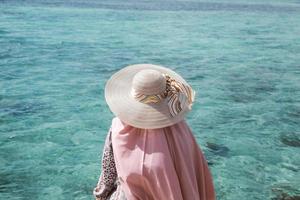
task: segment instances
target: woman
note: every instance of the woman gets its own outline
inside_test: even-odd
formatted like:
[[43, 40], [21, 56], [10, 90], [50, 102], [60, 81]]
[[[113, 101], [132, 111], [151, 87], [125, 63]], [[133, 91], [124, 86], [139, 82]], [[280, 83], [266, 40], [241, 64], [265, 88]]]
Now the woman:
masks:
[[116, 116], [113, 120], [109, 131], [107, 135], [102, 158], [102, 172], [93, 193], [95, 198], [99, 200], [109, 199], [146, 200], [215, 200], [215, 192], [212, 177], [205, 158], [184, 118], [185, 114], [190, 111], [194, 99], [195, 93], [188, 83], [179, 75], [170, 69], [160, 66], [148, 64], [140, 64], [126, 67], [115, 73], [108, 81], [105, 88], [105, 98], [111, 110]]

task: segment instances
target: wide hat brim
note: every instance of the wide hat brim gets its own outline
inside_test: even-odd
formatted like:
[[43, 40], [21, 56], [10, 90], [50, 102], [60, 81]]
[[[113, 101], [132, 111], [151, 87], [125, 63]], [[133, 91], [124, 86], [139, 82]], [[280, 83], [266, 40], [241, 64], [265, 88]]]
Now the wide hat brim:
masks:
[[132, 81], [136, 73], [144, 69], [152, 69], [157, 70], [163, 73], [169, 74], [175, 80], [188, 85], [188, 83], [178, 74], [172, 70], [165, 67], [156, 65], [148, 64], [137, 64], [135, 65], [131, 65], [124, 68], [113, 74], [107, 82], [105, 88], [105, 98], [108, 105], [111, 111], [122, 121], [130, 125], [138, 128], [151, 129], [160, 128], [170, 126], [184, 119], [185, 114], [190, 110], [189, 106], [187, 101], [181, 102], [183, 106], [182, 111], [175, 116], [170, 116], [170, 111], [167, 104], [167, 98], [158, 103], [154, 103], [148, 104], [140, 102], [133, 97], [131, 93], [132, 85]]

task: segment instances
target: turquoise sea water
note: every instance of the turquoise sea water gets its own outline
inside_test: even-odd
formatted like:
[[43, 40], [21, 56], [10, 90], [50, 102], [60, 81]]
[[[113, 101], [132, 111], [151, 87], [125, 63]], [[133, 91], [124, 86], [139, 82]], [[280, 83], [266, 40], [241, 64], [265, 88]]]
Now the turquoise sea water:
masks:
[[138, 63], [152, 63], [168, 66], [182, 75], [193, 86], [197, 93], [196, 102], [191, 113], [186, 117], [208, 161], [214, 179], [218, 200], [247, 200], [288, 199], [288, 196], [300, 196], [300, 4], [297, 0], [291, 1], [267, 0], [247, 2], [246, 0], [217, 0], [213, 2], [193, 1], [97, 1], [93, 0], [85, 1], [50, 1], [0, 1], [0, 199], [92, 199], [92, 190], [98, 180], [103, 142], [113, 116], [104, 100], [103, 91], [105, 82], [112, 74], [126, 65]]

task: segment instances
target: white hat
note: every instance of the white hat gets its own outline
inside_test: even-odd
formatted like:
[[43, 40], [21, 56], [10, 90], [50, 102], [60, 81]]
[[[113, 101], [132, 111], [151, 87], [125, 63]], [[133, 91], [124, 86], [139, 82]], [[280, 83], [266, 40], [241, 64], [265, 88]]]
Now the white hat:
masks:
[[111, 77], [107, 82], [105, 88], [105, 98], [108, 105], [111, 110], [119, 119], [128, 124], [138, 128], [144, 128], [149, 129], [160, 128], [172, 125], [182, 120], [187, 112], [191, 110], [191, 107], [194, 100], [195, 92], [182, 77], [172, 70], [162, 66], [147, 64], [137, 64], [125, 67], [114, 74]]

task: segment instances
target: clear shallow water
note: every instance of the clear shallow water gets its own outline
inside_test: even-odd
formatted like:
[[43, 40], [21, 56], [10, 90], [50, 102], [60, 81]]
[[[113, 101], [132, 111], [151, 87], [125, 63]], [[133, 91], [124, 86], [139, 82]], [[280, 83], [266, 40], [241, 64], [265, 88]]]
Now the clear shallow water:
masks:
[[300, 176], [300, 63], [300, 9], [298, 0], [284, 2], [267, 0], [263, 2], [255, 1], [250, 5], [243, 1], [218, 1], [213, 3], [180, 1], [176, 3], [155, 1], [151, 3], [146, 1], [139, 3], [132, 1], [125, 3], [118, 2], [74, 1], [67, 3], [63, 1], [21, 1], [0, 1], [0, 8], [0, 192], [0, 199], [92, 199], [92, 189], [96, 184], [100, 171], [100, 159], [105, 136], [113, 116], [104, 102], [103, 91], [105, 82], [114, 72], [127, 65], [137, 63], [151, 63], [169, 66], [184, 76], [196, 90], [197, 97], [193, 112], [188, 115], [187, 119], [210, 164], [213, 175], [218, 199], [224, 200], [255, 199], [280, 199], [286, 194], [299, 196]]

